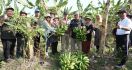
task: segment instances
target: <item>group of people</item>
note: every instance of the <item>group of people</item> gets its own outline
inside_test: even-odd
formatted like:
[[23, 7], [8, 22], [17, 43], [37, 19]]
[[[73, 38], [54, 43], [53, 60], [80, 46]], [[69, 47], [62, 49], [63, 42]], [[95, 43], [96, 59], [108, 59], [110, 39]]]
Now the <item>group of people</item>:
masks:
[[[24, 33], [24, 32], [14, 30], [14, 28], [12, 28], [9, 24], [12, 24], [12, 25], [16, 23], [13, 22], [14, 10], [13, 8], [7, 8], [4, 15], [0, 16], [0, 23], [1, 27], [0, 25], [1, 30], [0, 28], [1, 32], [1, 41], [3, 46], [3, 50], [4, 60], [8, 62], [9, 60], [10, 62], [10, 60], [15, 58], [15, 47], [16, 49], [16, 56], [17, 58], [24, 57], [25, 52], [24, 51], [25, 47], [26, 49], [28, 39]], [[39, 46], [40, 39], [39, 35], [35, 35], [37, 36], [33, 37], [34, 43], [34, 47]], [[27, 29], [31, 29], [31, 27], [33, 28], [37, 27], [36, 22], [32, 22], [34, 23], [30, 25], [30, 24], [25, 23], [25, 24], [27, 28]], [[27, 17], [27, 13], [23, 11], [21, 11], [19, 16], [22, 17]], [[38, 19], [39, 14], [35, 14], [35, 16], [34, 20]], [[35, 51], [36, 51], [35, 47], [34, 50]], [[6, 23], [10, 23], [8, 24]]]
[[[79, 12], [75, 12], [74, 14], [74, 18], [72, 20], [68, 19], [68, 13], [66, 12], [63, 13], [63, 17], [61, 18], [59, 18], [55, 13], [51, 13], [53, 12], [44, 15], [44, 18], [42, 18], [42, 17], [39, 10], [37, 8], [35, 11], [35, 16], [34, 16], [32, 24], [26, 24], [27, 29], [36, 28], [34, 27], [39, 27], [45, 30], [42, 37], [46, 42], [45, 48], [46, 50], [46, 55], [48, 56], [49, 51], [48, 50], [49, 47], [51, 47], [52, 53], [53, 55], [57, 53], [58, 53], [57, 46], [58, 48], [58, 42], [61, 41], [61, 52], [67, 52], [78, 51], [82, 51], [86, 54], [88, 53], [90, 49], [90, 45], [92, 37], [92, 33], [95, 29], [95, 32], [97, 32], [97, 35], [95, 34], [96, 39], [97, 43], [96, 42], [97, 50], [98, 52], [99, 48], [99, 40], [101, 39], [98, 39], [100, 34], [100, 32], [99, 28], [95, 28], [92, 21], [92, 20], [93, 19], [88, 16], [81, 18]], [[9, 61], [14, 58], [15, 58], [15, 47], [16, 49], [16, 56], [17, 58], [24, 57], [24, 50], [27, 45], [28, 37], [27, 39], [23, 32], [13, 30], [13, 28], [9, 27], [11, 26], [5, 23], [7, 22], [11, 24], [15, 24], [15, 22], [12, 23], [11, 19], [13, 19], [14, 9], [12, 8], [7, 8], [4, 15], [0, 16], [0, 20], [1, 36], [1, 40], [3, 47], [3, 51], [4, 59], [5, 61]], [[87, 40], [82, 42], [76, 39], [76, 33], [73, 31], [75, 27], [79, 27], [81, 29], [82, 27], [86, 27], [87, 32], [86, 34]], [[32, 38], [33, 40], [34, 55], [38, 55], [37, 54], [36, 52], [41, 50], [39, 46], [40, 44], [40, 37], [41, 37], [39, 33], [34, 37]], [[62, 25], [67, 25], [68, 27], [68, 28], [65, 32], [63, 36], [58, 36], [56, 33], [56, 28], [57, 28]], [[22, 11], [20, 11], [20, 17], [27, 17], [28, 14], [26, 12]], [[97, 17], [96, 17], [99, 23], [101, 23], [101, 15], [97, 15]]]
[[[89, 53], [91, 44], [92, 37], [94, 36], [95, 41], [94, 44], [98, 50], [96, 50], [98, 53], [100, 45], [101, 33], [100, 27], [102, 26], [102, 16], [100, 15], [98, 15], [94, 18], [96, 18], [95, 24], [94, 25], [92, 19], [90, 16], [80, 17], [80, 16], [79, 12], [75, 12], [73, 16], [73, 19], [69, 19], [68, 17], [68, 13], [66, 12], [63, 13], [63, 17], [61, 18], [58, 17], [55, 13], [51, 12], [48, 14], [44, 15], [44, 18], [42, 18], [42, 17], [39, 10], [37, 8], [35, 11], [34, 21], [35, 20], [32, 25], [27, 24], [27, 28], [33, 28], [37, 26], [44, 29], [43, 38], [46, 42], [45, 46], [46, 51], [46, 55], [47, 57], [49, 52], [48, 48], [51, 47], [52, 53], [54, 55], [59, 52], [58, 51], [57, 49], [59, 41], [61, 41], [61, 52], [66, 52], [81, 51], [86, 54]], [[9, 25], [5, 24], [5, 22], [11, 22], [10, 19], [12, 19], [14, 10], [13, 8], [8, 8], [7, 7], [6, 12], [4, 15], [0, 16], [1, 34], [1, 39], [3, 47], [4, 56], [4, 60], [7, 61], [11, 59], [15, 58], [14, 51], [15, 53], [15, 45], [16, 47], [16, 57], [23, 57], [24, 47], [26, 47], [27, 43], [27, 38], [22, 34], [24, 33], [17, 32], [13, 32], [15, 31], [11, 29]], [[114, 34], [116, 39], [116, 50], [122, 50], [123, 56], [122, 54], [122, 59], [119, 65], [117, 66], [121, 66], [125, 64], [127, 59], [128, 51], [129, 37], [132, 27], [132, 23], [130, 19], [128, 18], [127, 13], [125, 10], [120, 10], [118, 13], [118, 14], [121, 19], [118, 23]], [[76, 33], [74, 32], [74, 28], [77, 27], [81, 29], [84, 27], [86, 28], [86, 40], [84, 41], [79, 41], [76, 36]], [[38, 33], [34, 38], [33, 36], [34, 46], [33, 44], [34, 51], [34, 55], [38, 55], [35, 53], [39, 50], [42, 50], [39, 48], [40, 42], [40, 34]], [[63, 36], [58, 36], [56, 33], [56, 28], [57, 28], [62, 25], [67, 25], [68, 27]], [[21, 11], [20, 14], [20, 16], [27, 16], [27, 13], [23, 11]]]

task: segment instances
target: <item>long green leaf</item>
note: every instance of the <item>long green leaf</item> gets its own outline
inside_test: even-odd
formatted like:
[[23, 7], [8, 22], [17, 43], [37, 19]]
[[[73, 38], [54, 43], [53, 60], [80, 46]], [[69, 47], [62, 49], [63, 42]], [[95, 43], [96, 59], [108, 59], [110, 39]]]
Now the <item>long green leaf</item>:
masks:
[[[18, 3], [23, 5], [24, 6], [28, 7], [29, 8], [33, 8], [33, 6], [29, 5], [27, 1], [28, 0], [17, 0], [17, 1]], [[16, 0], [15, 0], [15, 1], [16, 1]]]
[[82, 10], [83, 12], [83, 8], [81, 3], [80, 0], [77, 0], [77, 6], [80, 13], [81, 13]]
[[64, 1], [60, 3], [55, 7], [60, 8], [61, 8], [65, 6], [66, 4], [67, 6], [68, 1]]
[[34, 6], [34, 4], [28, 0], [27, 1], [27, 2], [30, 6]]
[[40, 4], [41, 0], [36, 0], [35, 5], [38, 6]]
[[87, 12], [88, 11], [90, 6], [92, 5], [92, 1], [91, 1], [84, 10], [84, 12]]
[[118, 0], [117, 4], [115, 5], [118, 6], [121, 4], [121, 0]]
[[7, 0], [6, 6], [9, 6], [11, 4], [12, 0]]

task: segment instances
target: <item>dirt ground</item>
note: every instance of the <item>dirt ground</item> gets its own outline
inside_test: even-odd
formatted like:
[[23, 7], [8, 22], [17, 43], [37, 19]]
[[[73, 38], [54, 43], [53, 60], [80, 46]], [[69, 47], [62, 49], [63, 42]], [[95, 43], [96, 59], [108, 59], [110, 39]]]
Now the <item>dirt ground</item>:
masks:
[[[56, 58], [57, 54], [56, 56], [52, 56], [52, 55], [48, 58], [46, 57], [44, 64], [40, 64], [38, 60], [40, 59], [36, 58], [35, 57], [29, 60], [30, 59], [22, 59], [24, 58], [15, 59], [8, 63], [4, 63], [6, 62], [2, 61], [3, 57], [3, 51], [1, 43], [0, 45], [0, 61], [1, 59], [0, 66], [0, 70], [60, 70], [59, 65], [58, 67], [58, 63]], [[105, 55], [102, 59], [101, 57], [97, 57], [97, 56], [93, 54], [94, 55], [89, 56], [90, 62], [89, 70], [132, 70], [132, 51], [130, 50], [129, 54], [129, 58], [127, 62], [126, 66], [125, 66], [121, 68], [115, 68], [115, 61], [113, 56], [111, 55], [113, 54], [109, 55]], [[60, 50], [60, 47], [59, 48]]]

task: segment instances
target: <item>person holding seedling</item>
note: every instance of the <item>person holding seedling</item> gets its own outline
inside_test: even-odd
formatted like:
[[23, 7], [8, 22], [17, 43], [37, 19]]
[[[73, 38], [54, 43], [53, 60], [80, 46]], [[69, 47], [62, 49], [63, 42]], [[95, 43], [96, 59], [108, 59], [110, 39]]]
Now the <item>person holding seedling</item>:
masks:
[[[36, 56], [40, 56], [40, 46], [39, 48], [40, 42], [40, 34], [38, 33], [37, 32], [36, 36], [33, 37], [34, 43], [34, 55]], [[34, 17], [35, 20], [32, 25], [33, 29], [37, 29], [35, 28], [39, 27], [39, 23], [38, 25], [40, 17], [40, 12], [37, 8], [35, 11], [35, 19]]]
[[[61, 36], [61, 44], [62, 52], [67, 51], [69, 51], [70, 39], [68, 27], [67, 29], [64, 34], [64, 35]], [[68, 14], [69, 13], [65, 12], [63, 14], [63, 19], [61, 21], [61, 25], [65, 27], [65, 28], [69, 26], [70, 22], [68, 19]]]
[[81, 29], [81, 28], [83, 24], [81, 20], [80, 21], [80, 17], [79, 12], [75, 12], [74, 15], [74, 19], [72, 19], [69, 26], [71, 38], [71, 51], [74, 52], [72, 51], [77, 51], [81, 50], [82, 45], [81, 42], [82, 41], [77, 40], [76, 34], [77, 35], [75, 31], [74, 33], [74, 30], [76, 27]]
[[[59, 38], [59, 36], [54, 32], [52, 32], [51, 35], [50, 40], [51, 38], [51, 43], [52, 53], [54, 56], [57, 52], [58, 53], [57, 49]], [[53, 22], [51, 25], [54, 29], [58, 28], [60, 26], [60, 22], [59, 17], [54, 17]]]
[[[24, 49], [27, 45], [27, 39], [24, 33], [19, 31], [17, 31], [16, 34], [17, 48], [16, 52], [16, 56], [17, 58], [24, 57]], [[23, 11], [20, 12], [20, 17], [24, 17], [23, 18], [27, 16], [27, 13]], [[21, 24], [20, 23], [20, 25], [21, 25]]]
[[45, 20], [41, 20], [39, 23], [39, 26], [44, 29], [45, 29], [44, 37], [46, 38], [44, 38], [46, 41], [46, 56], [48, 56], [48, 49], [51, 45], [51, 41], [50, 37], [52, 32], [55, 32], [55, 29], [51, 26], [52, 22], [51, 24], [51, 18], [50, 14], [46, 14], [45, 16]]
[[1, 39], [3, 47], [3, 51], [4, 59], [7, 63], [8, 62], [12, 59], [14, 58], [15, 45], [16, 41], [15, 34], [14, 30], [11, 28], [10, 28], [8, 24], [15, 24], [13, 23], [12, 22], [11, 20], [13, 19], [14, 9], [10, 7], [8, 9], [7, 7], [5, 14], [1, 16], [0, 17], [1, 23], [2, 21], [1, 26], [2, 24], [1, 29]]
[[86, 33], [86, 40], [82, 41], [82, 50], [85, 54], [89, 54], [88, 53], [90, 50], [91, 41], [92, 37], [92, 33], [94, 29], [94, 27], [92, 23], [92, 19], [88, 16], [86, 16], [85, 18], [85, 22], [84, 26], [85, 24], [84, 28], [85, 27], [87, 32]]

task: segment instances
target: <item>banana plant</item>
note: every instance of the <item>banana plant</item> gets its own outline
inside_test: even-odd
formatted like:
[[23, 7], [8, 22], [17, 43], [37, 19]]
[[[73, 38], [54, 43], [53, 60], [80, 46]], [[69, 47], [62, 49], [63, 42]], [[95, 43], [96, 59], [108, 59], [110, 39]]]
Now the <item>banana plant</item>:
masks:
[[70, 14], [70, 12], [72, 8], [72, 5], [70, 8], [66, 7], [65, 7], [63, 11], [60, 11], [63, 13]]
[[31, 9], [32, 8], [35, 6], [33, 3], [28, 0], [14, 0], [16, 4], [17, 3], [22, 4], [22, 5]]
[[[88, 15], [93, 18], [95, 17], [95, 16], [99, 11], [98, 12], [99, 8], [100, 7], [95, 7], [92, 3], [94, 2], [92, 1], [86, 6], [87, 7], [83, 9], [83, 7], [80, 0], [77, 0], [77, 6], [78, 10], [81, 15], [81, 16], [85, 16]], [[92, 14], [91, 15], [91, 13], [92, 13]]]
[[3, 3], [2, 0], [0, 0], [0, 14], [2, 14], [3, 10], [3, 5], [2, 7]]
[[60, 36], [64, 35], [68, 28], [68, 25], [63, 25], [65, 24], [58, 26], [56, 29], [56, 33], [59, 37]]
[[132, 0], [128, 0], [128, 2], [126, 6], [127, 11], [128, 9], [129, 14], [132, 14]]
[[71, 7], [67, 8], [69, 7], [65, 7], [63, 11], [60, 12], [63, 14], [68, 14], [68, 19], [71, 19], [72, 18], [72, 14], [74, 13], [71, 12], [72, 6]]
[[[59, 15], [59, 13], [61, 13], [61, 9], [64, 8], [64, 6], [66, 6], [68, 2], [67, 0], [59, 0], [59, 2], [55, 2], [55, 6], [51, 7], [48, 8], [48, 12], [52, 12], [58, 14]], [[57, 0], [58, 1], [58, 0]]]
[[50, 0], [36, 0], [35, 4], [40, 11], [41, 15], [41, 16], [45, 16], [44, 15], [47, 11], [47, 7], [45, 3], [49, 1]]
[[11, 0], [0, 0], [0, 14], [1, 16], [4, 12], [6, 7], [10, 6], [11, 2], [13, 1]]
[[87, 36], [86, 38], [87, 30], [85, 26], [81, 29], [79, 27], [75, 27], [73, 30], [73, 32], [77, 33], [76, 34], [76, 39], [80, 41], [86, 41]]
[[59, 56], [59, 61], [61, 62], [59, 62], [61, 69], [62, 70], [88, 70], [89, 64], [89, 59], [86, 55], [81, 52], [77, 51], [78, 52], [72, 52], [72, 53], [70, 52], [66, 52], [62, 54]]

